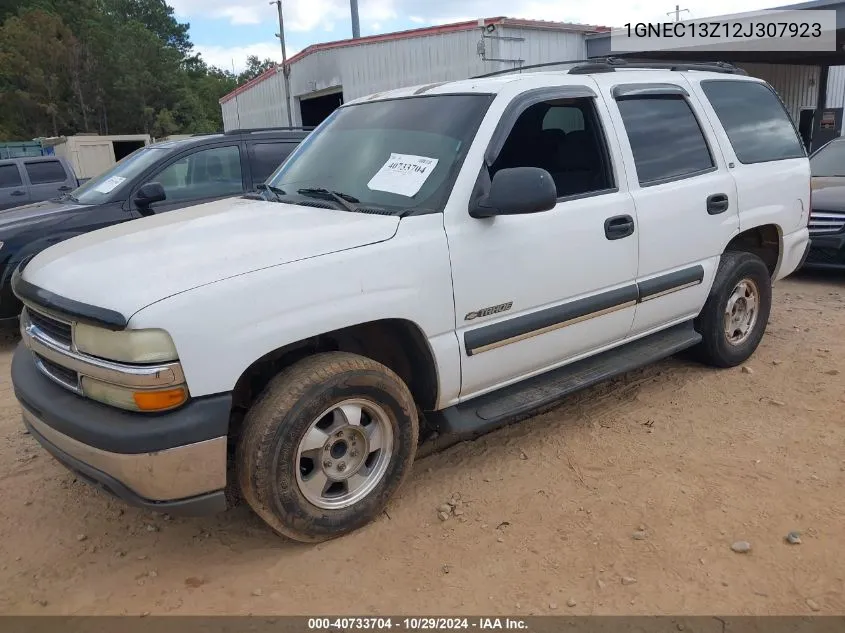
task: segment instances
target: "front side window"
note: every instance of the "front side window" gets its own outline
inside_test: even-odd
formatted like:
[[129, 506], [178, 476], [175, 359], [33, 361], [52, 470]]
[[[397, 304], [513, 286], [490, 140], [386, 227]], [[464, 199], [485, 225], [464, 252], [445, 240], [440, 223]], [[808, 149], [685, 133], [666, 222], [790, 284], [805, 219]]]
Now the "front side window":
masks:
[[201, 150], [175, 161], [155, 175], [148, 179], [148, 182], [158, 182], [163, 186], [168, 201], [178, 201], [235, 195], [243, 191], [239, 146], [226, 146]]
[[[492, 99], [489, 94], [436, 95], [360, 103], [339, 108], [314, 132], [309, 135], [296, 151], [268, 182], [275, 192], [271, 197], [286, 202], [299, 203], [308, 198], [319, 198], [330, 207], [354, 209], [350, 204], [397, 213], [417, 209], [442, 210], [469, 146]], [[340, 193], [348, 205], [342, 205], [333, 197]]]
[[569, 98], [538, 103], [528, 107], [519, 115], [490, 170], [491, 179], [500, 169], [519, 167], [536, 167], [544, 169], [552, 176], [559, 198], [608, 190], [613, 187], [612, 171], [606, 159], [604, 134], [591, 98]]
[[0, 165], [0, 188], [17, 187], [23, 184], [18, 168], [16, 164], [7, 164], [5, 165]]
[[845, 142], [841, 141], [833, 141], [826, 145], [810, 157], [811, 172], [813, 177], [835, 177], [833, 176], [845, 177]]
[[621, 98], [617, 102], [632, 151], [640, 185], [649, 185], [699, 174], [714, 167], [714, 163], [701, 128], [688, 102], [681, 95], [651, 95]]
[[59, 161], [38, 161], [36, 162], [28, 162], [24, 163], [30, 183], [34, 185], [63, 182], [68, 178], [63, 167]]
[[744, 164], [805, 157], [803, 145], [787, 112], [774, 91], [765, 84], [750, 81], [708, 80], [701, 83], [702, 89], [724, 128], [738, 160]]

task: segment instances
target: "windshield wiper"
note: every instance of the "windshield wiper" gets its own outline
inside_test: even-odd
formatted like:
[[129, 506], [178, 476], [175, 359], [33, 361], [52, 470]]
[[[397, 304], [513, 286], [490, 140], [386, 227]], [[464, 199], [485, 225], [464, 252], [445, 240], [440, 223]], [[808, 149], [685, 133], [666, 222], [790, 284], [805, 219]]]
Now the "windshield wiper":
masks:
[[265, 183], [261, 183], [255, 187], [260, 191], [268, 191], [273, 194], [274, 199], [278, 202], [283, 202], [280, 197], [288, 194], [282, 189]]
[[299, 194], [312, 197], [330, 198], [337, 202], [348, 211], [355, 212], [359, 209], [352, 203], [357, 203], [360, 201], [353, 196], [340, 192], [331, 191], [324, 188], [305, 188], [296, 190]]

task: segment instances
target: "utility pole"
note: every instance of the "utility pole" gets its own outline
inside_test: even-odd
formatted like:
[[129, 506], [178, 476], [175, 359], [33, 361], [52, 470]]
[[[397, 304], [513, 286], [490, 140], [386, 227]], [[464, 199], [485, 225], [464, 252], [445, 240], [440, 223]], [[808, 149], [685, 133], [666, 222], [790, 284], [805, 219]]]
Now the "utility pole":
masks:
[[350, 6], [352, 26], [352, 35], [354, 39], [360, 38], [360, 30], [358, 8], [358, 0], [350, 0]]
[[292, 127], [292, 113], [290, 101], [289, 69], [287, 63], [284, 30], [284, 24], [282, 6], [281, 0], [273, 0], [268, 4], [273, 5], [274, 3], [277, 7], [279, 27], [279, 33], [276, 34], [280, 41], [282, 57], [282, 67], [284, 90], [285, 107], [287, 112], [288, 127]]
[[690, 11], [687, 9], [681, 9], [679, 5], [676, 4], [675, 9], [674, 11], [667, 12], [667, 15], [671, 15], [674, 14], [675, 16], [675, 20], [676, 22], [680, 21], [680, 14], [686, 12], [688, 13]]

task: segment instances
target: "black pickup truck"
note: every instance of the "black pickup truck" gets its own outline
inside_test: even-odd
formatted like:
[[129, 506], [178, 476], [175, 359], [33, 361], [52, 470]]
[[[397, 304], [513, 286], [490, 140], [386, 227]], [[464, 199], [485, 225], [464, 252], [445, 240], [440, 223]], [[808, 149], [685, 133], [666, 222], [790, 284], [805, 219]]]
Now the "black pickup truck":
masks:
[[201, 135], [149, 145], [130, 154], [108, 171], [90, 180], [61, 198], [0, 211], [0, 320], [17, 318], [22, 306], [10, 289], [11, 275], [20, 262], [52, 245], [75, 236], [136, 218], [251, 192], [266, 180], [308, 134], [308, 128], [270, 128]]

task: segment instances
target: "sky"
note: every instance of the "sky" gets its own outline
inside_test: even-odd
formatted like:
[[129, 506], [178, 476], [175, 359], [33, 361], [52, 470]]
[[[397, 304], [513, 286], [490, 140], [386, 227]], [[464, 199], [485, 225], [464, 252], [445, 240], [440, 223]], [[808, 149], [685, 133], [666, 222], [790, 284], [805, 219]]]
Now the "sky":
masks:
[[[359, 0], [361, 35], [369, 35], [496, 16], [571, 22], [608, 26], [621, 26], [627, 22], [668, 20], [675, 17], [666, 15], [676, 9], [671, 0], [416, 0]], [[249, 55], [281, 61], [276, 6], [265, 0], [168, 0], [180, 21], [190, 23], [190, 34], [196, 49], [207, 63], [238, 72]], [[311, 44], [351, 38], [349, 0], [282, 0], [288, 57]], [[691, 0], [680, 4], [682, 19], [701, 18], [769, 8], [780, 4], [762, 0]]]

